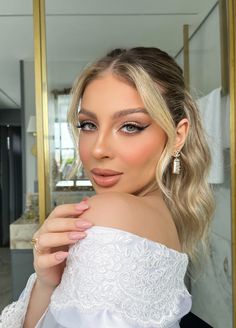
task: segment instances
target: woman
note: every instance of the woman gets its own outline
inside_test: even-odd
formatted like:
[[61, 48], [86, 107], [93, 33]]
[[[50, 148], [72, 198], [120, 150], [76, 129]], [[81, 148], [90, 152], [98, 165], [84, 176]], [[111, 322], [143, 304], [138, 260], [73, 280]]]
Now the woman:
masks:
[[[36, 273], [30, 279], [19, 301], [8, 307], [2, 315], [2, 327], [112, 327], [133, 328], [141, 327], [178, 328], [180, 319], [191, 310], [191, 296], [183, 283], [189, 257], [195, 264], [197, 255], [196, 246], [201, 242], [204, 246], [213, 210], [213, 197], [206, 180], [210, 164], [210, 156], [196, 106], [185, 88], [181, 69], [169, 55], [156, 48], [137, 47], [128, 50], [116, 49], [86, 69], [75, 84], [69, 117], [83, 166], [97, 194], [78, 206], [76, 213], [75, 205], [64, 205], [56, 208], [35, 235], [34, 264]], [[82, 222], [92, 221], [92, 226], [81, 236]]]

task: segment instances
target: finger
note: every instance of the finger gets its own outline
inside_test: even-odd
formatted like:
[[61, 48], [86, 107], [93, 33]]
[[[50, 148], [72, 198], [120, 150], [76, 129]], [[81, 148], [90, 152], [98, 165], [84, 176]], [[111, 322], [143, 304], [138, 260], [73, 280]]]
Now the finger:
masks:
[[70, 245], [64, 245], [62, 246], [54, 247], [52, 252], [51, 249], [46, 250], [42, 251], [41, 250], [37, 251], [36, 250], [34, 246], [33, 250], [34, 254], [34, 258], [38, 257], [36, 256], [41, 256], [43, 254], [49, 254], [53, 253], [54, 251], [54, 253], [60, 251], [64, 252], [68, 252], [69, 250]]
[[50, 254], [45, 254], [38, 256], [35, 260], [34, 267], [35, 265], [36, 270], [38, 270], [50, 268], [57, 265], [62, 262], [67, 258], [69, 253], [60, 251], [61, 252], [58, 252]]
[[48, 217], [48, 218], [59, 217], [68, 217], [77, 216], [82, 213], [89, 208], [89, 204], [84, 201], [81, 202], [77, 204], [65, 204], [57, 206], [51, 213]]
[[87, 220], [82, 219], [68, 218], [54, 218], [50, 219], [46, 219], [41, 229], [42, 232], [62, 232], [78, 230], [79, 231], [83, 231], [93, 226], [93, 223]]
[[39, 252], [45, 252], [45, 251], [55, 247], [61, 246], [74, 244], [75, 243], [79, 240], [84, 238], [88, 235], [84, 232], [74, 231], [70, 232], [56, 233], [45, 233], [40, 235], [37, 239], [37, 245], [36, 245]]

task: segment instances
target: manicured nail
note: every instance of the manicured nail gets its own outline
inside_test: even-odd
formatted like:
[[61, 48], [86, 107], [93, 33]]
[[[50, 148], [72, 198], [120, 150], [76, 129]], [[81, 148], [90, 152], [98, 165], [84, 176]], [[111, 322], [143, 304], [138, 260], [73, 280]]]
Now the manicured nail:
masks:
[[71, 232], [73, 233], [69, 233], [69, 238], [73, 240], [77, 240], [81, 238], [83, 238], [87, 235], [83, 232]]
[[68, 253], [63, 253], [59, 252], [61, 253], [56, 253], [55, 256], [58, 261], [62, 261], [65, 260], [68, 255]]
[[94, 224], [88, 221], [84, 221], [78, 220], [76, 222], [75, 220], [75, 225], [80, 228], [88, 228], [92, 226]]
[[84, 202], [82, 202], [80, 203], [75, 205], [76, 210], [84, 210], [89, 208], [89, 205]]

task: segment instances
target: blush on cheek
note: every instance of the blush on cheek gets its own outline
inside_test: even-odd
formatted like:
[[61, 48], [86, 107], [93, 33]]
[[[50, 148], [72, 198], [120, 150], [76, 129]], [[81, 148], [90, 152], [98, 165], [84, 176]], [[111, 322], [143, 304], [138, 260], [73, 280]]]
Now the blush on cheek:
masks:
[[154, 158], [159, 158], [161, 154], [162, 150], [162, 149], [161, 145], [157, 146], [157, 143], [150, 143], [152, 142], [143, 144], [137, 143], [131, 147], [124, 148], [122, 152], [120, 152], [120, 158], [121, 156], [125, 162], [132, 164], [147, 163], [148, 165], [148, 160], [152, 162]]
[[87, 165], [85, 164], [87, 163], [89, 159], [89, 155], [88, 148], [86, 144], [86, 143], [80, 141], [78, 147], [79, 155], [81, 162], [82, 160], [83, 165]]

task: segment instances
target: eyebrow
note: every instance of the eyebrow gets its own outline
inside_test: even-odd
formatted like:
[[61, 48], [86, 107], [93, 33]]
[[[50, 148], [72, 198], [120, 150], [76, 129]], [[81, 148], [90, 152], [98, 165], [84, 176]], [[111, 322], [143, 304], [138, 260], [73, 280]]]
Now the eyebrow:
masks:
[[[131, 114], [138, 113], [143, 113], [149, 115], [146, 109], [142, 108], [133, 108], [129, 109], [126, 109], [116, 112], [112, 115], [112, 118], [115, 119]], [[97, 117], [98, 116], [94, 113], [86, 109], [83, 108], [82, 107], [78, 113], [79, 114], [84, 114], [90, 116], [92, 118], [96, 119]]]

